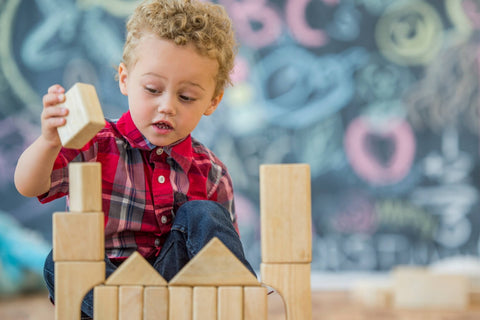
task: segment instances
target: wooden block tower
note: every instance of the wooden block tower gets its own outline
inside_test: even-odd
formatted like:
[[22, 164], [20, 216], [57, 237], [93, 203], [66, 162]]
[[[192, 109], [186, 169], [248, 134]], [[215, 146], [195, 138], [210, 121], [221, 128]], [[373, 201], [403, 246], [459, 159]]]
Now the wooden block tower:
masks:
[[[70, 163], [69, 168], [69, 190], [70, 212], [57, 212], [53, 214], [53, 259], [55, 263], [55, 319], [80, 319], [81, 302], [86, 293], [94, 286], [105, 281], [104, 242], [104, 215], [102, 211], [102, 201], [101, 168], [100, 163]], [[82, 148], [105, 124], [103, 113], [94, 87], [83, 83], [76, 83], [66, 94], [65, 107], [69, 109], [66, 124], [57, 130], [63, 146], [67, 148]]]
[[70, 191], [70, 212], [57, 212], [53, 214], [53, 259], [55, 263], [55, 319], [80, 319], [80, 313], [81, 303], [86, 293], [96, 285], [102, 283], [105, 279], [104, 244], [104, 216], [102, 211], [101, 192], [101, 168], [100, 163], [71, 163], [69, 167]]
[[312, 253], [311, 206], [310, 167], [305, 164], [261, 165], [260, 170], [260, 197], [261, 219], [261, 241], [262, 257], [261, 272], [262, 282], [267, 284], [279, 291], [285, 301], [287, 320], [306, 319], [312, 319], [311, 290], [310, 278]]

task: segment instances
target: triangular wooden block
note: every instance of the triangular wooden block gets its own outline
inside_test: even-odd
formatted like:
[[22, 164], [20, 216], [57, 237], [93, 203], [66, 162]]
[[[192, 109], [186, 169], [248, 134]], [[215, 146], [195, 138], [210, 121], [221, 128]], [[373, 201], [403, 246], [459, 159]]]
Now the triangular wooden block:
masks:
[[167, 285], [166, 280], [142, 257], [138, 252], [134, 252], [127, 260], [122, 263], [119, 267], [104, 283], [108, 285], [130, 285], [153, 286], [162, 286]]
[[213, 238], [187, 265], [179, 271], [177, 275], [169, 282], [169, 285], [176, 286], [188, 285], [189, 286], [222, 286], [227, 285], [232, 286], [255, 285], [260, 285], [258, 280], [218, 238]]

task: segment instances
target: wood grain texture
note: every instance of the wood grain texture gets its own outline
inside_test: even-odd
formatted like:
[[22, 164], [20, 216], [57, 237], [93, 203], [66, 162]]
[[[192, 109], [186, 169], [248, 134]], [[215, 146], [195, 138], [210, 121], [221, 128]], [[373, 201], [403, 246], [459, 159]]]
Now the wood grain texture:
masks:
[[271, 263], [289, 263], [293, 262], [300, 263], [311, 262], [312, 258], [311, 201], [310, 167], [305, 164], [279, 164], [275, 165], [260, 165], [260, 197], [261, 219], [261, 240], [262, 262]]
[[99, 285], [94, 288], [94, 319], [111, 320], [118, 320], [118, 307], [119, 309], [118, 297], [119, 295], [117, 286], [109, 286]]
[[53, 253], [53, 261], [103, 261], [105, 256], [104, 247], [104, 216], [103, 212], [87, 212], [83, 213], [73, 212], [55, 212], [52, 218], [53, 227], [52, 231]]
[[102, 212], [102, 181], [101, 164], [98, 162], [90, 162], [86, 163], [82, 162], [73, 162], [69, 164], [69, 206], [71, 212]]
[[81, 302], [88, 291], [105, 280], [105, 262], [55, 262], [55, 320], [62, 320], [67, 319], [76, 320], [80, 319]]
[[66, 92], [63, 106], [69, 110], [65, 125], [57, 129], [62, 145], [67, 148], [80, 149], [89, 141], [105, 126], [105, 120], [103, 112], [94, 86], [83, 83], [77, 83]]
[[310, 263], [300, 264], [269, 264], [261, 263], [261, 272], [262, 282], [276, 289], [284, 299], [286, 310], [287, 320], [304, 319], [312, 319], [311, 288], [311, 281], [310, 277], [311, 267]]
[[152, 286], [163, 286], [167, 284], [166, 280], [143, 258], [140, 253], [134, 252], [127, 260], [126, 259], [104, 283], [108, 285], [129, 285]]
[[193, 257], [187, 265], [185, 265], [169, 283], [170, 286], [184, 285], [193, 286], [222, 286], [226, 285], [230, 286], [245, 285], [261, 285], [257, 279], [218, 238], [213, 238], [197, 255]]
[[168, 288], [163, 286], [149, 286], [144, 288], [144, 316], [143, 320], [159, 320], [168, 319], [169, 296], [168, 292]]

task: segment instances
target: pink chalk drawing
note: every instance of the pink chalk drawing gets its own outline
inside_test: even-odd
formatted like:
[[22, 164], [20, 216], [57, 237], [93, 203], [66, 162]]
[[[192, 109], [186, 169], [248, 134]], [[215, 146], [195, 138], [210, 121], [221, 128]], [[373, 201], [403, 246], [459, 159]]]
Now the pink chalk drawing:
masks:
[[[414, 159], [416, 147], [416, 141], [412, 130], [410, 124], [402, 119], [397, 119], [380, 129], [371, 125], [367, 118], [363, 117], [358, 117], [350, 123], [346, 131], [344, 140], [345, 150], [350, 163], [353, 169], [357, 175], [369, 183], [376, 185], [388, 185], [397, 183], [403, 179], [410, 171]], [[376, 158], [368, 144], [368, 139], [369, 135], [378, 136], [391, 142], [394, 148], [387, 163], [383, 164]]]

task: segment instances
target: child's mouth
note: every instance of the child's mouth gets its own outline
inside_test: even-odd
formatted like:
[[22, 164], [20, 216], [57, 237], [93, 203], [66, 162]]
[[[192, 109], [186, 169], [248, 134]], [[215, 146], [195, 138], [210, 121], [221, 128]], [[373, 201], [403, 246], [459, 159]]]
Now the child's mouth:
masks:
[[156, 122], [158, 123], [154, 123], [154, 127], [155, 126], [160, 129], [163, 130], [172, 130], [173, 128], [169, 123], [165, 122]]

